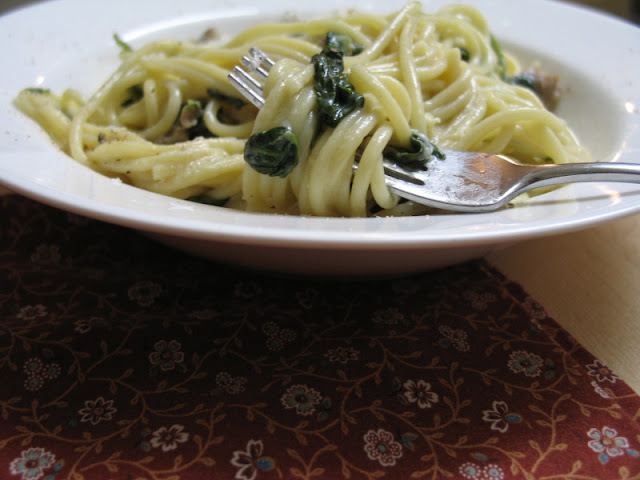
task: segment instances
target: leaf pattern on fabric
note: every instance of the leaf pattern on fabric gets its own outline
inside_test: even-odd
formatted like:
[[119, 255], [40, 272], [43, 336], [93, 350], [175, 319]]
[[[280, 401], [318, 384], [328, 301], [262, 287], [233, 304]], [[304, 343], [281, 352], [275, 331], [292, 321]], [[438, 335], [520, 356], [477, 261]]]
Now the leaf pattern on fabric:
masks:
[[480, 260], [404, 278], [338, 281], [271, 276], [202, 260], [164, 247], [131, 230], [84, 219], [13, 195], [0, 198], [0, 400], [0, 478], [12, 480], [86, 480], [119, 478], [173, 480], [210, 478], [265, 479], [429, 479], [640, 478], [640, 399], [610, 368], [584, 350], [520, 287]]

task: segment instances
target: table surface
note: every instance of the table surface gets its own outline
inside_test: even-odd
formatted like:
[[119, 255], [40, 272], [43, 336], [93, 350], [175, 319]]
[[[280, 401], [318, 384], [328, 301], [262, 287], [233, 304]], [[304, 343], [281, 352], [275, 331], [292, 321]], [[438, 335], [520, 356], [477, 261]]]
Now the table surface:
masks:
[[[526, 291], [543, 305], [550, 315], [596, 357], [603, 361], [636, 391], [640, 394], [640, 297], [637, 292], [640, 281], [640, 213], [585, 230], [521, 243], [497, 250], [487, 256], [488, 261], [511, 279], [519, 283]], [[0, 194], [7, 191], [0, 188]]]
[[[134, 231], [75, 216], [17, 196], [0, 197], [0, 347], [0, 471], [36, 480], [140, 478], [196, 480], [202, 478], [303, 478], [307, 479], [444, 478], [576, 478], [598, 480], [609, 478], [640, 478], [640, 400], [614, 372], [567, 334], [567, 319], [578, 318], [595, 330], [602, 327], [614, 354], [629, 352], [614, 335], [626, 330], [608, 319], [625, 317], [603, 302], [602, 317], [592, 314], [604, 289], [594, 280], [585, 286], [599, 293], [583, 301], [571, 283], [582, 274], [580, 269], [551, 259], [566, 276], [538, 271], [538, 278], [554, 278], [553, 286], [563, 285], [572, 295], [560, 295], [561, 325], [526, 290], [482, 260], [404, 277], [334, 281], [271, 275], [202, 260], [158, 244]], [[574, 259], [617, 285], [619, 257], [589, 255], [605, 238], [610, 245], [613, 225], [568, 236], [566, 246], [560, 237], [495, 253], [491, 258], [521, 277], [539, 262], [519, 264], [524, 250], [540, 257], [539, 246], [547, 242], [552, 253], [567, 260], [569, 252], [583, 252]], [[616, 222], [619, 253], [630, 234]], [[628, 365], [624, 355], [613, 355], [606, 361]], [[584, 235], [583, 248], [573, 247]]]
[[640, 392], [640, 297], [637, 290], [640, 283], [640, 215], [633, 215], [598, 227], [578, 232], [520, 244], [494, 252], [489, 256], [489, 260], [510, 278], [518, 282], [546, 308], [548, 312], [586, 348], [603, 361], [631, 386], [636, 392]]

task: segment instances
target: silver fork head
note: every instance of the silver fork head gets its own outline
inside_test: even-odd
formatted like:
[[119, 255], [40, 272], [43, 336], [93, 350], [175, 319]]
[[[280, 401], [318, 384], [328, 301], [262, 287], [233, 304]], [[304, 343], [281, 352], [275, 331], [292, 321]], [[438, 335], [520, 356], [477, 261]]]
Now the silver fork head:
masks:
[[263, 108], [265, 101], [263, 94], [263, 82], [267, 78], [269, 71], [275, 63], [267, 54], [257, 47], [253, 47], [249, 49], [249, 54], [242, 57], [241, 62], [246, 70], [239, 66], [235, 66], [233, 70], [228, 76], [231, 83], [245, 98], [258, 108]]

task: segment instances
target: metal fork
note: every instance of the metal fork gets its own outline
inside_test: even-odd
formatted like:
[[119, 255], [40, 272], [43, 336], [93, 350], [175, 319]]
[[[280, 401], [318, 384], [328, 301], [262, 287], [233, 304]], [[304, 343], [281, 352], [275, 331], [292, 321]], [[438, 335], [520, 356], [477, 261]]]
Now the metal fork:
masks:
[[242, 57], [241, 62], [247, 70], [239, 66], [235, 66], [233, 70], [228, 76], [231, 83], [246, 99], [259, 109], [263, 107], [265, 102], [263, 95], [263, 81], [267, 78], [269, 71], [275, 63], [267, 54], [257, 47], [251, 47], [248, 54]]
[[[383, 159], [386, 185], [400, 197], [435, 208], [459, 212], [488, 212], [502, 208], [518, 195], [534, 189], [576, 182], [611, 182], [640, 183], [640, 164], [598, 162], [566, 164], [538, 165], [521, 164], [503, 155], [475, 152], [466, 152], [447, 149], [440, 149], [445, 159], [435, 158], [428, 163], [426, 169], [415, 169]], [[229, 75], [230, 82], [245, 98], [258, 108], [264, 106], [263, 83], [275, 62], [259, 49], [254, 47], [249, 50], [249, 54], [243, 57], [242, 63], [246, 70], [237, 65]], [[358, 165], [355, 160], [353, 169], [357, 171]]]

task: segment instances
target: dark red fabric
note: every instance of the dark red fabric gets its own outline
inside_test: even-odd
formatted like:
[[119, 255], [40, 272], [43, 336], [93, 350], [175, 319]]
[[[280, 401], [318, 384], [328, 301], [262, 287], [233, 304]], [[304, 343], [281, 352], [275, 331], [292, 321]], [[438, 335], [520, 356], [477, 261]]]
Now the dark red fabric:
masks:
[[0, 198], [0, 479], [116, 479], [436, 479], [611, 479], [640, 477], [640, 399], [612, 371], [582, 348], [521, 288], [480, 260], [411, 277], [365, 281], [338, 281], [270, 276], [213, 263], [165, 248], [132, 231], [71, 215], [16, 196]]

